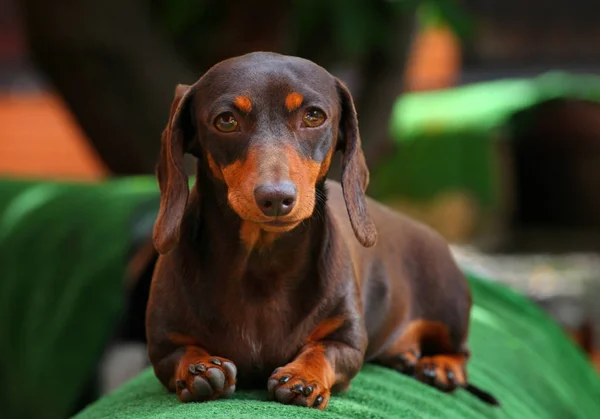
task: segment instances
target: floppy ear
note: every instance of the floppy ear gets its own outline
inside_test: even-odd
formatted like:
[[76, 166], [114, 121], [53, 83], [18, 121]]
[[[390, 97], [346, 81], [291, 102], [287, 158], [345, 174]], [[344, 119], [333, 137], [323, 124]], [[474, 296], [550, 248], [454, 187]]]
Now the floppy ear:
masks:
[[367, 210], [365, 192], [369, 182], [369, 173], [362, 149], [356, 112], [350, 92], [342, 82], [336, 79], [336, 83], [341, 105], [341, 117], [340, 121], [338, 147], [343, 152], [342, 163], [342, 189], [351, 224], [355, 235], [359, 242], [365, 247], [372, 247], [377, 242], [377, 232]]
[[188, 149], [195, 135], [191, 132], [190, 109], [189, 103], [192, 96], [191, 87], [186, 85], [178, 85], [175, 92], [175, 97], [171, 105], [168, 123], [162, 134], [162, 141], [159, 159], [156, 169], [156, 174], [158, 181], [161, 195], [159, 212], [154, 226], [153, 235], [154, 244], [159, 253], [164, 254], [172, 250], [178, 243], [180, 226], [189, 195], [188, 178], [184, 168], [183, 156]]

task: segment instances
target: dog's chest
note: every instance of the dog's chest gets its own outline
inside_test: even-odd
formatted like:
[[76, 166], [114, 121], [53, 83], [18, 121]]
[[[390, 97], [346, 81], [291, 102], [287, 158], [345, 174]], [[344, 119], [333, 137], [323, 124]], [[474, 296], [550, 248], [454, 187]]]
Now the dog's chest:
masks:
[[209, 338], [211, 342], [211, 351], [218, 355], [232, 360], [237, 365], [240, 382], [249, 385], [259, 384], [264, 387], [264, 382], [275, 368], [291, 362], [304, 341], [302, 328], [292, 324], [289, 312], [286, 307], [265, 304], [258, 306], [240, 301], [236, 306], [222, 314], [222, 326], [217, 330], [212, 330]]
[[227, 278], [218, 282], [211, 282], [211, 286], [206, 288], [204, 302], [209, 303], [201, 309], [200, 318], [213, 319], [203, 337], [203, 342], [209, 342], [210, 352], [232, 360], [237, 365], [239, 382], [259, 380], [260, 386], [264, 387], [264, 382], [275, 368], [285, 365], [290, 362], [306, 342], [313, 319], [314, 306], [320, 300], [317, 292], [302, 292], [305, 288], [297, 285], [306, 283], [301, 272], [290, 262], [288, 269], [251, 259], [243, 269], [234, 269], [210, 277]]

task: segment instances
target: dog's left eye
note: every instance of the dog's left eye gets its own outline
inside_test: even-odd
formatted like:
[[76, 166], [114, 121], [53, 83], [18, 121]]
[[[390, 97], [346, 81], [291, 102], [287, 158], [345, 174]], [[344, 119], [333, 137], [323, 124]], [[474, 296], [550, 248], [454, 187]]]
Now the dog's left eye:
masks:
[[317, 127], [321, 125], [325, 122], [326, 117], [324, 112], [320, 109], [315, 107], [310, 107], [312, 108], [308, 108], [303, 117], [303, 121], [306, 126], [311, 127]]
[[217, 129], [222, 132], [232, 132], [236, 130], [238, 126], [238, 123], [234, 116], [231, 112], [226, 112], [217, 116], [215, 120], [214, 124]]

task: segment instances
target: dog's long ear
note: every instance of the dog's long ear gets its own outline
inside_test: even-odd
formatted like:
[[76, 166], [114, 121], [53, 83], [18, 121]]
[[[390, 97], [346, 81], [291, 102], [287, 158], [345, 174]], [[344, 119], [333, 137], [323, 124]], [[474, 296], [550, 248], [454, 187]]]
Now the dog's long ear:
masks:
[[167, 125], [162, 134], [162, 141], [160, 154], [156, 170], [156, 174], [158, 181], [161, 195], [159, 212], [154, 226], [153, 235], [154, 244], [159, 253], [164, 254], [169, 252], [178, 244], [180, 225], [189, 196], [188, 177], [184, 168], [183, 157], [195, 136], [191, 129], [191, 113], [190, 104], [193, 89], [186, 85], [178, 85], [175, 92], [175, 96], [170, 109], [170, 114]]
[[339, 130], [339, 137], [337, 149], [343, 151], [342, 164], [342, 182], [343, 193], [352, 228], [357, 239], [364, 247], [371, 247], [377, 242], [377, 232], [367, 210], [365, 194], [369, 181], [369, 173], [361, 145], [357, 116], [352, 97], [347, 87], [341, 81], [336, 80], [337, 88], [342, 111]]

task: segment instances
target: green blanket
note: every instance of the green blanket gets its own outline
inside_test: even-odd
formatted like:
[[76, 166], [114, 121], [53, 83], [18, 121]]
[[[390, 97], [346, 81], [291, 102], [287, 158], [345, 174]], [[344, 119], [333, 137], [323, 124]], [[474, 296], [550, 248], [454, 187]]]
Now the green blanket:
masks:
[[353, 382], [350, 391], [334, 397], [325, 412], [300, 407], [280, 405], [266, 400], [266, 391], [238, 391], [231, 400], [186, 404], [179, 403], [174, 395], [165, 393], [150, 369], [80, 413], [75, 419], [123, 418], [136, 419], [165, 418], [369, 418], [504, 418], [527, 419], [547, 418], [566, 419], [584, 418], [595, 419], [600, 418], [600, 380], [578, 349], [568, 341], [564, 333], [536, 307], [524, 298], [500, 286], [470, 277], [475, 303], [472, 314], [472, 331], [469, 339], [474, 354], [470, 366], [470, 378], [473, 383], [493, 393], [503, 403], [501, 408], [489, 406], [462, 390], [453, 395], [444, 394], [390, 370], [368, 364]]

